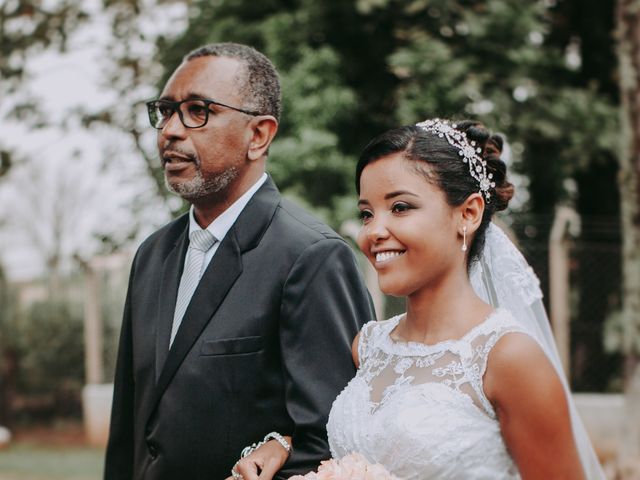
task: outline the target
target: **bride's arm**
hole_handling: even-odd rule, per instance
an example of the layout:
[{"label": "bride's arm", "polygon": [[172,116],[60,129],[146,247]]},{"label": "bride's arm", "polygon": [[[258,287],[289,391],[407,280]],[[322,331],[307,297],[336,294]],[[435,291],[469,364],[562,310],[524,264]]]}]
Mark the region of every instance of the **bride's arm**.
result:
[{"label": "bride's arm", "polygon": [[358,332],[352,343],[352,346],[351,351],[354,364],[358,369],[359,367],[359,360],[358,349],[360,336],[360,332]]},{"label": "bride's arm", "polygon": [[573,436],[568,405],[564,388],[554,368],[539,345],[528,335],[517,333],[503,335],[490,352],[484,379],[485,394],[495,408],[505,442],[518,467],[523,480],[541,479],[584,480],[584,474]]}]

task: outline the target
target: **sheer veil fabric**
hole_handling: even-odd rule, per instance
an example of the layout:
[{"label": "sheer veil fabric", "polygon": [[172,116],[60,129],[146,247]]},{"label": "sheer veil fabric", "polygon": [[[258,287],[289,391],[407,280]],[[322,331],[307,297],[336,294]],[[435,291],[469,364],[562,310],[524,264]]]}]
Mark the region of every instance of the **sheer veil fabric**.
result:
[{"label": "sheer veil fabric", "polygon": [[472,266],[470,274],[472,285],[479,296],[496,308],[504,308],[511,312],[516,321],[538,341],[556,369],[565,389],[570,410],[574,435],[586,475],[587,480],[604,480],[605,477],[582,421],[579,416],[564,373],[546,312],[543,306],[539,280],[520,252],[507,236],[499,227],[492,223],[487,230],[484,248],[479,260]]}]

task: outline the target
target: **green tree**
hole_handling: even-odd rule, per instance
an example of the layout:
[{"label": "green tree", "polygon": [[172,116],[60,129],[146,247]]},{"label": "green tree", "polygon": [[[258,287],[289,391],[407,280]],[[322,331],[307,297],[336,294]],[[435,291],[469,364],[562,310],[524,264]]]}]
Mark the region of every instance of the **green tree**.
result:
[{"label": "green tree", "polygon": [[83,330],[81,312],[79,306],[72,306],[68,302],[54,301],[37,302],[30,307],[18,325],[20,344],[20,365],[19,386],[24,393],[45,393],[49,392],[60,393],[71,387],[78,393],[84,382]]},{"label": "green tree", "polygon": [[[331,0],[316,2],[309,0],[271,0],[257,4],[243,0],[221,0],[214,5],[202,0],[193,2],[188,26],[181,36],[158,43],[159,63],[166,68],[162,83],[187,51],[209,41],[236,41],[250,44],[267,54],[281,71],[285,106],[283,121],[268,166],[283,191],[317,208],[335,227],[353,213],[352,171],[357,154],[371,137],[388,128],[434,116],[473,117],[508,136],[513,161],[510,167],[527,181],[528,200],[520,208],[518,230],[530,245],[546,244],[556,204],[570,202],[586,217],[579,245],[619,240],[614,231],[619,212],[615,181],[619,128],[612,35],[613,0],[570,0],[523,2],[516,0]],[[593,254],[585,250],[578,253],[578,299],[574,325],[576,350],[589,349],[588,357],[576,362],[575,385],[580,389],[606,389],[610,372],[596,378],[586,374],[616,357],[604,353],[601,337],[604,318],[613,306],[610,299],[620,295],[618,267],[592,266]],[[604,234],[600,223],[589,219],[604,216],[614,219]],[[535,264],[539,272],[547,271],[544,253]],[[611,280],[603,284],[592,281],[600,276]]]},{"label": "green tree", "polygon": [[1,319],[0,355],[3,361],[1,374],[3,383],[4,411],[8,419],[15,421],[17,412],[12,400],[15,395],[40,399],[38,408],[47,414],[78,415],[80,394],[84,380],[83,333],[80,309],[62,301],[45,301],[34,304],[25,311],[20,312],[15,308],[10,308],[15,302],[2,303],[9,313]]}]

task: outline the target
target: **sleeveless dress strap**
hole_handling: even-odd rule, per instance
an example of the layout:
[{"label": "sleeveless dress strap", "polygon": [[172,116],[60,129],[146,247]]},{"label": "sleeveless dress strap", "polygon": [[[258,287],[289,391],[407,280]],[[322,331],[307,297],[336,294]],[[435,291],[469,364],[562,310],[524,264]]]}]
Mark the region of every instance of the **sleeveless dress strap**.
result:
[{"label": "sleeveless dress strap", "polygon": [[358,348],[358,357],[360,365],[363,365],[367,358],[368,346],[372,332],[378,322],[375,320],[367,322],[360,331],[359,337]]},{"label": "sleeveless dress strap", "polygon": [[486,412],[491,416],[495,418],[495,412],[484,391],[484,377],[487,367],[489,354],[501,338],[510,333],[520,333],[525,334],[533,338],[531,334],[515,321],[509,312],[503,310],[482,325],[475,331],[473,336],[467,339],[471,347],[472,356],[469,360],[470,366],[480,374],[471,376],[470,384]]}]

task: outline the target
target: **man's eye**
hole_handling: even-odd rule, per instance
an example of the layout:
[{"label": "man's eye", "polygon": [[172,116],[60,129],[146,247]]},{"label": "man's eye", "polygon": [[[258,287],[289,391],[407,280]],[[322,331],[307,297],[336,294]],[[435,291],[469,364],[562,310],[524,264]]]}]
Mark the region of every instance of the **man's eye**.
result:
[{"label": "man's eye", "polygon": [[190,115],[195,116],[204,116],[206,111],[206,107],[203,105],[196,104],[192,104],[188,106],[188,111]]},{"label": "man's eye", "polygon": [[162,104],[158,104],[156,107],[157,112],[164,117],[170,116],[173,110],[169,105]]}]

